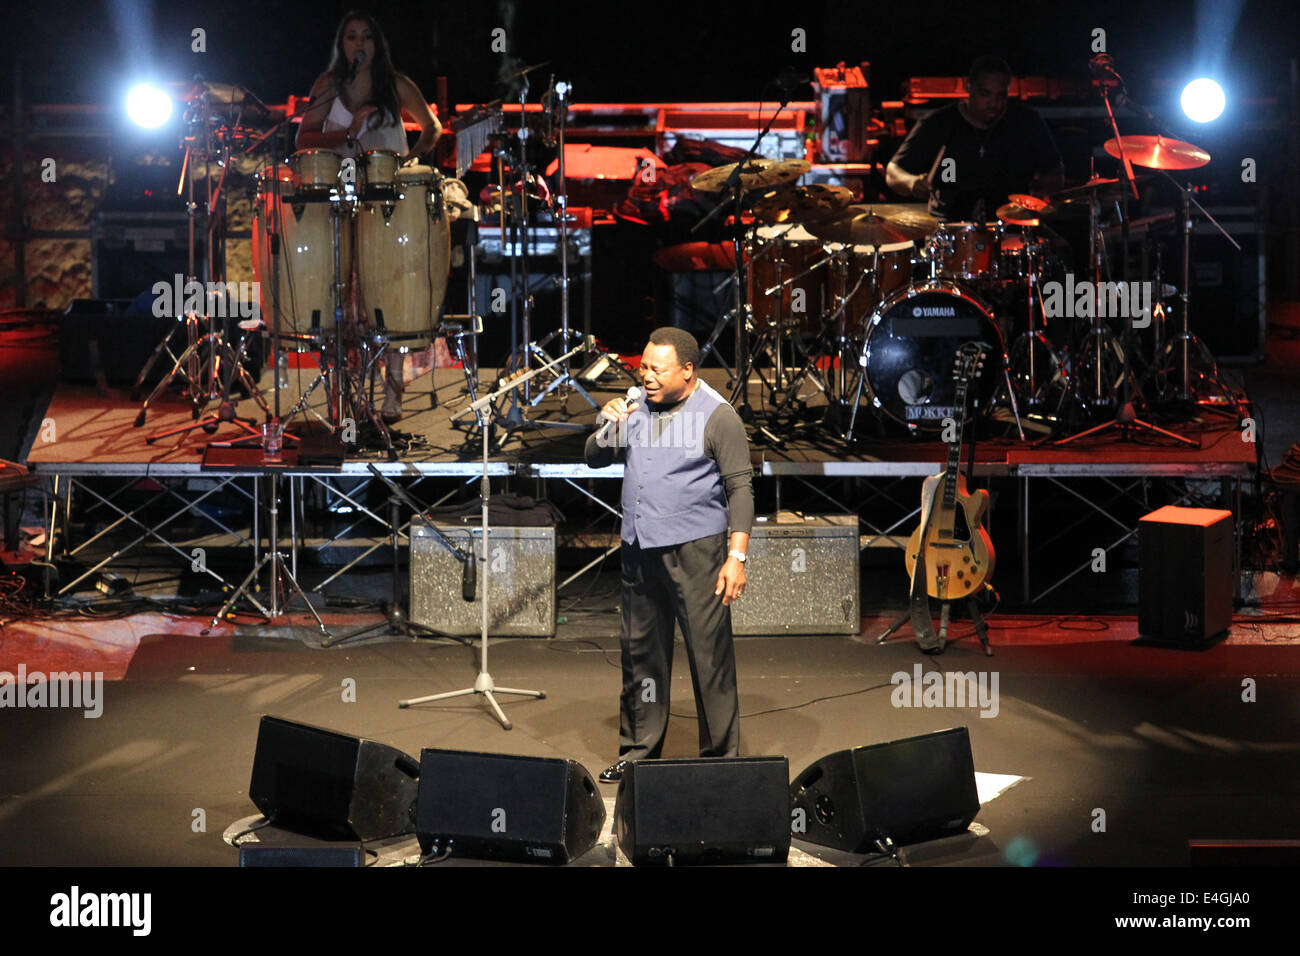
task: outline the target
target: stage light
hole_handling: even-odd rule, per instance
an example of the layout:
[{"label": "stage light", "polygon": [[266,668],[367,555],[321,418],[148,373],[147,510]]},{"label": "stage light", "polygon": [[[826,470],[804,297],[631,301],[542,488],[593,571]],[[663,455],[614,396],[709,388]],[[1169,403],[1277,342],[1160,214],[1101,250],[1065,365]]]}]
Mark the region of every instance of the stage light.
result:
[{"label": "stage light", "polygon": [[1199,78],[1190,82],[1184,87],[1180,100],[1183,111],[1191,120],[1201,123],[1208,123],[1218,118],[1224,110],[1226,101],[1224,91],[1215,81],[1208,78]]},{"label": "stage light", "polygon": [[128,115],[135,124],[146,129],[155,129],[166,123],[172,114],[172,102],[169,96],[157,87],[144,83],[134,86],[127,95],[126,106]]}]

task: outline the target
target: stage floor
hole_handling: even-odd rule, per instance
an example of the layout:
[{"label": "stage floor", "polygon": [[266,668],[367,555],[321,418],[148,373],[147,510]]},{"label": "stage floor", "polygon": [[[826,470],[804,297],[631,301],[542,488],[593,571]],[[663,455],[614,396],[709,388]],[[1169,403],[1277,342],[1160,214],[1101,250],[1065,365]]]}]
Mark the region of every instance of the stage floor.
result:
[{"label": "stage floor", "polygon": [[[828,752],[961,726],[969,727],[983,804],[970,833],[904,850],[909,864],[932,866],[1184,866],[1189,838],[1295,838],[1297,707],[1300,696],[1300,626],[1282,623],[1236,624],[1229,640],[1202,651],[1139,646],[1131,617],[994,616],[990,659],[962,625],[945,655],[927,657],[905,636],[877,646],[887,615],[866,619],[860,637],[749,637],[736,640],[743,754],[785,754],[792,776]],[[546,690],[546,700],[501,699],[515,729],[504,732],[479,697],[399,709],[397,700],[472,685],[478,662],[476,645],[444,640],[381,637],[324,650],[302,614],[277,626],[225,625],[204,638],[198,618],[145,614],[115,622],[50,621],[10,625],[0,652],[2,670],[103,672],[102,714],[91,719],[72,709],[6,709],[0,716],[0,865],[125,865],[236,866],[238,855],[222,834],[257,814],[247,795],[259,720],[265,713],[375,739],[418,757],[421,747],[433,747],[576,759],[595,775],[617,756],[618,618],[612,603],[597,601],[571,612],[557,639],[493,640],[490,665],[497,683]],[[991,696],[969,706],[897,707],[894,682],[931,672],[983,674]],[[695,756],[695,720],[687,666],[678,649],[666,756]],[[795,841],[789,866],[854,865],[875,860]],[[606,840],[578,862],[585,867],[620,864],[606,826]],[[413,840],[382,843],[379,863],[396,864],[416,852]],[[327,616],[332,631],[344,634],[376,617]],[[1243,703],[1243,682],[1257,681],[1257,703]],[[1109,821],[1103,833],[1092,829],[1098,807]],[[487,865],[454,857],[443,865]],[[615,787],[601,786],[611,811]],[[206,829],[190,829],[200,808]]]}]

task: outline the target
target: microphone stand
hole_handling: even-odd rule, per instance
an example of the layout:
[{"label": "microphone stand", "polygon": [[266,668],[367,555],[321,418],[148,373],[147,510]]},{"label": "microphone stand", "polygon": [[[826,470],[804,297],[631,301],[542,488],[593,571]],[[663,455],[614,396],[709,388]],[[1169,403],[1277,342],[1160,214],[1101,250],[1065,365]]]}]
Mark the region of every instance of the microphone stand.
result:
[{"label": "microphone stand", "polygon": [[[544,699],[546,695],[543,691],[497,687],[488,669],[490,566],[488,558],[490,482],[488,468],[489,429],[483,426],[480,430],[482,437],[482,472],[480,488],[481,510],[481,551],[478,559],[482,568],[479,578],[482,582],[480,651],[479,673],[472,687],[400,701],[398,707],[404,709],[417,704],[482,694],[489,704],[494,714],[505,730],[512,730],[512,724],[496,700],[495,694],[505,694]],[[518,381],[476,401],[469,408],[476,413],[490,408],[495,398],[503,392],[524,383],[542,369],[538,368],[524,374],[522,382]]]}]

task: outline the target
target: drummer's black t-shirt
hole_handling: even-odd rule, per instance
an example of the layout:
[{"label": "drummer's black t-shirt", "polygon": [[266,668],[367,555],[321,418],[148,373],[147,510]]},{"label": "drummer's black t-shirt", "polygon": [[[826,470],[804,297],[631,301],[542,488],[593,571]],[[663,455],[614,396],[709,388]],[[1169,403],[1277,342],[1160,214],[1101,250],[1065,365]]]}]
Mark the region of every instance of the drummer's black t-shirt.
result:
[{"label": "drummer's black t-shirt", "polygon": [[[977,129],[963,117],[956,104],[936,110],[913,127],[891,161],[913,175],[929,173],[942,147],[943,159],[934,173],[930,212],[944,221],[993,220],[997,208],[1008,201],[1008,194],[1028,192],[1032,176],[1054,170],[1062,161],[1045,123],[1033,109],[1013,99],[997,124],[986,130]],[[982,213],[975,207],[983,199]]]}]

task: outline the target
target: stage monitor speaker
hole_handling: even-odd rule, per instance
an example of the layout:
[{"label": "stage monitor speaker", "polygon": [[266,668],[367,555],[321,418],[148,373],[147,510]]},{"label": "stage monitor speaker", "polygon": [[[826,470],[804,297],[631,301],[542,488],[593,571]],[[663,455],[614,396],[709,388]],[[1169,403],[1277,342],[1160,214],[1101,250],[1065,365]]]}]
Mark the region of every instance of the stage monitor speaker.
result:
[{"label": "stage monitor speaker", "polygon": [[1222,839],[1216,840],[1201,839],[1188,841],[1191,866],[1233,867],[1282,866],[1300,866],[1300,840],[1288,839],[1268,840],[1252,839],[1232,840]]},{"label": "stage monitor speaker", "polygon": [[418,790],[418,765],[411,757],[389,745],[266,715],[261,719],[249,793],[251,801],[273,825],[320,838],[368,841],[408,833],[413,829],[412,813]]},{"label": "stage monitor speaker", "polygon": [[861,629],[859,581],[859,520],[857,514],[803,516],[793,523],[762,515],[753,526],[746,565],[747,583],[744,596],[733,604],[731,614],[734,635],[809,634],[836,634],[857,635]]},{"label": "stage monitor speaker", "polygon": [[352,843],[333,845],[297,845],[248,843],[240,846],[239,867],[244,868],[315,867],[355,868],[364,866],[364,850],[360,843]]},{"label": "stage monitor speaker", "polygon": [[587,853],[597,842],[606,817],[604,803],[588,770],[571,760],[433,749],[421,751],[420,782],[416,814],[416,834],[424,853],[436,846],[458,856],[557,864],[569,863]]},{"label": "stage monitor speaker", "polygon": [[633,865],[669,865],[747,862],[778,863],[786,861],[791,840],[788,760],[782,756],[640,760],[630,763],[617,790],[614,828],[618,844]]},{"label": "stage monitor speaker", "polygon": [[1153,641],[1189,645],[1202,644],[1229,629],[1232,612],[1234,539],[1232,513],[1226,510],[1165,506],[1139,519],[1139,635]]},{"label": "stage monitor speaker", "polygon": [[979,808],[968,730],[962,727],[896,741],[839,751],[823,757],[801,773],[790,786],[795,834],[807,842],[855,853],[873,852],[877,840],[891,839],[898,846],[965,832]]}]

